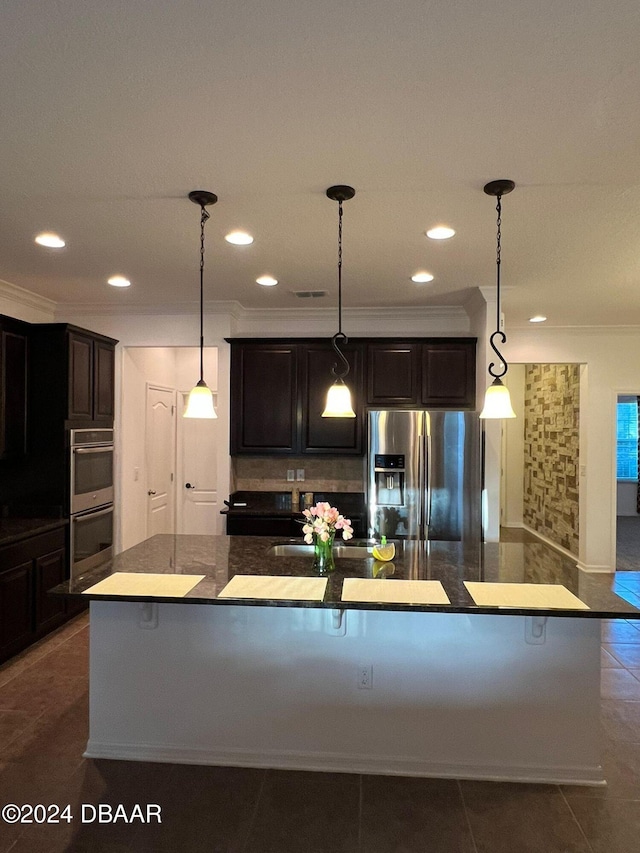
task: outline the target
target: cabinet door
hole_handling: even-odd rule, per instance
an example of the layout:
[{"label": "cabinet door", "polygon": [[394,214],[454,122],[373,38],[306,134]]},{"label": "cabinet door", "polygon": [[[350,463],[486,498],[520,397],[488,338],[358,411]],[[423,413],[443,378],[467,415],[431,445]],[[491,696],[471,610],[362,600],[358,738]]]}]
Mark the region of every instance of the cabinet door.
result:
[{"label": "cabinet door", "polygon": [[1,392],[0,397],[0,458],[16,457],[25,455],[26,445],[27,346],[26,334],[2,328],[0,346]]},{"label": "cabinet door", "polygon": [[32,610],[32,561],[29,560],[0,573],[0,661],[4,660],[29,644],[34,637]]},{"label": "cabinet door", "polygon": [[63,621],[65,613],[65,598],[47,595],[48,590],[65,581],[66,567],[66,550],[62,548],[34,559],[35,575],[35,628],[37,632],[43,633]]},{"label": "cabinet door", "polygon": [[422,363],[421,404],[428,407],[470,409],[475,409],[475,340],[448,343],[423,344]]},{"label": "cabinet door", "polygon": [[94,344],[93,356],[94,360],[93,414],[94,420],[109,422],[113,422],[114,414],[114,365],[115,349],[112,344],[97,340]]},{"label": "cabinet door", "polygon": [[367,403],[372,406],[389,406],[416,405],[418,401],[418,384],[419,344],[398,342],[371,343],[367,347]]},{"label": "cabinet door", "polygon": [[93,338],[69,331],[68,338],[68,356],[69,360],[68,369],[69,390],[68,403],[68,419],[73,420],[93,420]]},{"label": "cabinet door", "polygon": [[271,454],[290,453],[298,450],[297,377],[297,352],[295,344],[262,344],[233,342],[231,353],[231,453]]},{"label": "cabinet door", "polygon": [[363,441],[364,425],[362,383],[362,346],[348,344],[344,350],[350,366],[350,370],[345,380],[351,392],[352,405],[356,415],[356,419],[334,418],[322,418],[328,389],[334,380],[331,369],[337,358],[331,344],[299,344],[300,354],[300,372],[302,391],[302,437],[301,452],[311,454],[358,455],[363,453]]}]

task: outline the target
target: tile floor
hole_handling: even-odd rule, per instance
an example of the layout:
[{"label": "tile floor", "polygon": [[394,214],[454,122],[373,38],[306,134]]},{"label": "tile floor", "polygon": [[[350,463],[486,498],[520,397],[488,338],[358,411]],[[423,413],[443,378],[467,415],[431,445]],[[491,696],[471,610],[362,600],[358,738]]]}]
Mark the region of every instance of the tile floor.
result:
[{"label": "tile floor", "polygon": [[230,851],[249,853],[478,853],[638,853],[640,849],[640,622],[604,622],[602,628],[602,720],[607,788],[507,784],[466,781],[280,771],[90,760],[81,757],[87,738],[88,693],[87,689],[88,619],[85,614],[0,668],[0,803],[67,804],[80,816],[80,804],[157,803],[162,807],[162,826],[94,823],[20,826],[0,822],[0,853],[57,853],[61,851],[183,853]]}]

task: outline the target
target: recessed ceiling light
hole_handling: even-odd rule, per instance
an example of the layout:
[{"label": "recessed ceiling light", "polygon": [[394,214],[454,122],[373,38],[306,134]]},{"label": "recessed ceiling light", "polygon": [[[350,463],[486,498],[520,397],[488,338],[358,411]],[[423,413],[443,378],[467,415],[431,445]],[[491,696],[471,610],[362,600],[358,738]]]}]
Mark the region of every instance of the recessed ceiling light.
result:
[{"label": "recessed ceiling light", "polygon": [[260,285],[270,287],[274,286],[278,284],[278,280],[273,277],[268,275],[264,275],[256,279],[256,283]]},{"label": "recessed ceiling light", "polygon": [[431,239],[438,240],[443,240],[448,239],[455,235],[455,230],[447,226],[441,226],[437,226],[426,231],[426,236]]},{"label": "recessed ceiling light", "polygon": [[547,321],[547,317],[542,315],[536,315],[530,318],[529,317],[529,322],[535,323]]},{"label": "recessed ceiling light", "polygon": [[434,277],[431,273],[424,271],[414,274],[411,278],[412,281],[418,283],[424,283],[428,282],[433,281]]},{"label": "recessed ceiling light", "polygon": [[129,287],[131,284],[130,280],[122,276],[113,276],[108,279],[108,284],[117,287]]},{"label": "recessed ceiling light", "polygon": [[49,232],[39,234],[35,238],[35,242],[42,246],[50,248],[62,248],[66,245],[64,240],[57,234]]},{"label": "recessed ceiling light", "polygon": [[253,242],[254,238],[249,234],[245,232],[239,231],[231,232],[225,236],[225,240],[230,243],[236,245],[249,245]]}]

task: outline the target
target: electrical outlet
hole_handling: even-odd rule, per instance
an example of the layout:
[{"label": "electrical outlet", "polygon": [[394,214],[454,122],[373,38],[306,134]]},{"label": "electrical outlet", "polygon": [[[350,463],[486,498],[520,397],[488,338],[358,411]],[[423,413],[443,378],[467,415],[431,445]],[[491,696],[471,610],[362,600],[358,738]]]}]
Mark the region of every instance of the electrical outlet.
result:
[{"label": "electrical outlet", "polygon": [[305,470],[303,469],[297,469],[296,473],[296,477],[297,481],[304,481],[305,479]]},{"label": "electrical outlet", "polygon": [[286,477],[287,481],[292,482],[295,480],[295,473],[294,469],[288,469],[287,471],[287,475]]},{"label": "electrical outlet", "polygon": [[360,689],[372,689],[373,685],[372,680],[372,672],[373,668],[372,665],[362,664],[358,666],[357,673],[357,687]]}]

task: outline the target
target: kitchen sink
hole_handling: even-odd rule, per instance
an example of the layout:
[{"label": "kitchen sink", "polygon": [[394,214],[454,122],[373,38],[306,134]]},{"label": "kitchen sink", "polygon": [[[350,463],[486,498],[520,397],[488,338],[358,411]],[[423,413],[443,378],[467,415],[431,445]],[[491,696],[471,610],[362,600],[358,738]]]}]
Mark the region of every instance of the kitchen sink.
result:
[{"label": "kitchen sink", "polygon": [[[269,547],[268,554],[272,556],[283,556],[287,557],[304,556],[308,556],[312,557],[314,553],[314,546],[310,544],[296,542],[294,543],[278,543]],[[345,558],[366,559],[371,557],[371,545],[364,543],[344,544],[340,544],[334,545],[333,552],[335,557],[341,559]]]}]

